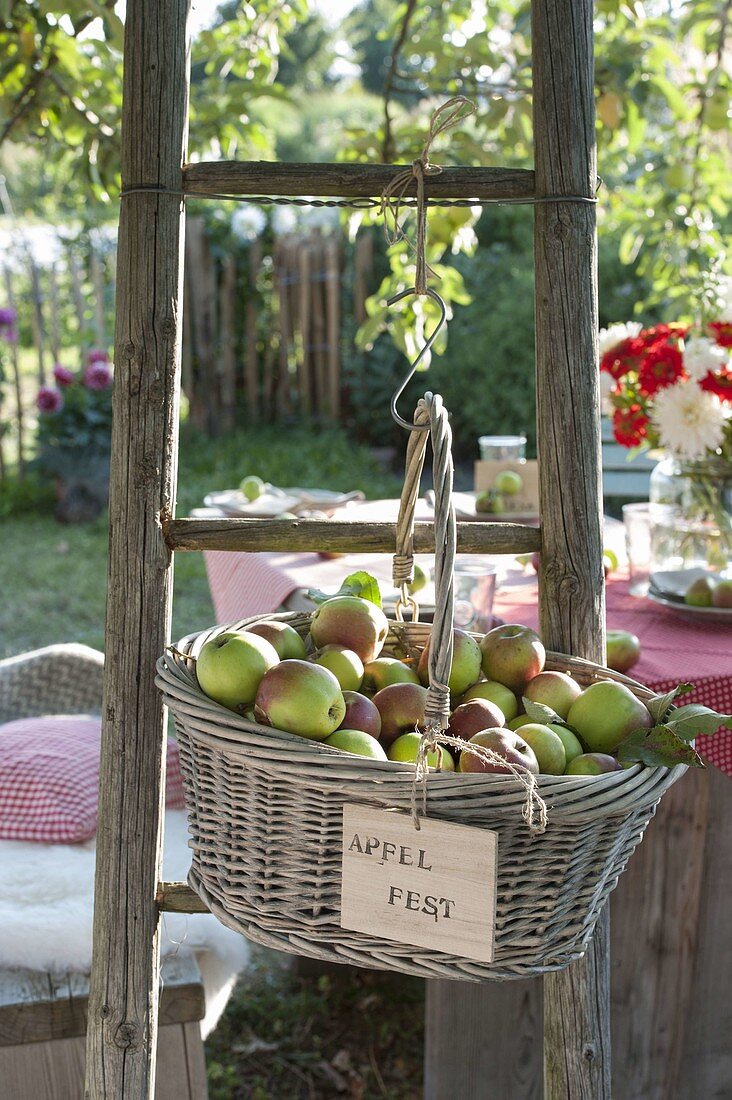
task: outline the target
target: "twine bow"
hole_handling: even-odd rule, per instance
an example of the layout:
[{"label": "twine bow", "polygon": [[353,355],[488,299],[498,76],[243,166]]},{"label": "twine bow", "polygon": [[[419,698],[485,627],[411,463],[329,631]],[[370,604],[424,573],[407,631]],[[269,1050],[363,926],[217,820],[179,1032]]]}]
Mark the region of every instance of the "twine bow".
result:
[{"label": "twine bow", "polygon": [[[441,166],[431,163],[429,157],[432,144],[436,138],[476,111],[476,105],[464,96],[460,95],[451,98],[434,111],[428,133],[420,155],[402,172],[396,175],[385,189],[381,198],[380,211],[384,219],[384,230],[387,243],[391,245],[403,240],[416,252],[415,290],[419,294],[425,294],[427,285],[427,277],[435,274],[426,262],[426,218],[427,210],[424,191],[425,176],[440,174]],[[413,245],[405,233],[400,217],[403,201],[412,181],[416,181],[417,200],[416,207],[416,241]]]}]

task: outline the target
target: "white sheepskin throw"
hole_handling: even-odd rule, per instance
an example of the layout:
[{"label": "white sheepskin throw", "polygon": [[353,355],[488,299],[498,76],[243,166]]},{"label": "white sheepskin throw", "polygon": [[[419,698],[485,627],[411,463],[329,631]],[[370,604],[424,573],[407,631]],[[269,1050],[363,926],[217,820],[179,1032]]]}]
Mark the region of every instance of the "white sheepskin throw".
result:
[{"label": "white sheepskin throw", "polygon": [[[0,966],[59,972],[73,971],[88,972],[91,966],[93,894],[95,842],[67,845],[0,840]],[[162,919],[161,952],[163,956],[188,948],[194,951],[202,976],[206,998],[206,1015],[201,1025],[204,1038],[214,1028],[226,1004],[237,976],[249,959],[248,941],[220,924],[211,914],[165,914]],[[167,811],[165,821],[164,879],[184,881],[190,866],[186,817],[184,811]]]}]

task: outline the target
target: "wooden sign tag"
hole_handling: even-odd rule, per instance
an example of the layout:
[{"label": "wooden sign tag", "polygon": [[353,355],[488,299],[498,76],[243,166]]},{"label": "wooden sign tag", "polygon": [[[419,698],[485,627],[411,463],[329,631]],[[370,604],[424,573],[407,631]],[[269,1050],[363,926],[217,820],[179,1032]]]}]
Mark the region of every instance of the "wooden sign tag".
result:
[{"label": "wooden sign tag", "polygon": [[418,831],[407,814],[355,804],[343,805],[343,837],[341,927],[398,942],[436,950],[484,962],[493,961],[496,896],[497,833],[491,831],[424,818]]}]

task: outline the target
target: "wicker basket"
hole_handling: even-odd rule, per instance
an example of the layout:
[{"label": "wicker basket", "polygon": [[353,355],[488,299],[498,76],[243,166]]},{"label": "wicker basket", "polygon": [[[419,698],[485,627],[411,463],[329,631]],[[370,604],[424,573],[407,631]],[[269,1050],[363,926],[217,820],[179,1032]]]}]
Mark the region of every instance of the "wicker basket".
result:
[{"label": "wicker basket", "polygon": [[[487,964],[389,941],[380,942],[340,927],[342,809],[346,801],[409,810],[412,792],[413,765],[367,760],[248,721],[208,699],[198,687],[191,662],[170,653],[158,662],[158,681],[177,727],[193,850],[190,885],[224,924],[267,946],[318,958],[421,975],[469,980],[519,978],[563,967],[584,953],[600,911],[653,814],[660,796],[684,770],[639,766],[597,777],[541,776],[538,787],[548,806],[549,824],[545,834],[532,837],[521,815],[526,792],[512,777],[484,774],[431,773],[428,779],[427,816],[498,831],[498,872],[494,962]],[[590,663],[549,653],[546,667],[569,672],[582,684],[609,677],[628,685],[640,699],[650,699],[653,693],[627,678]],[[430,628],[423,624],[393,625],[384,653],[423,646]],[[205,640],[225,627],[184,639],[177,649],[194,657]],[[308,615],[275,616],[307,634]]]},{"label": "wicker basket", "polygon": [[[231,624],[186,638],[158,662],[158,683],[177,726],[193,850],[189,884],[223,923],[266,946],[318,958],[430,977],[470,980],[521,978],[561,968],[583,955],[604,904],[665,791],[685,769],[635,767],[599,776],[539,776],[538,789],[547,806],[548,826],[540,836],[532,833],[522,816],[527,790],[513,775],[431,772],[426,778],[426,816],[498,832],[497,895],[493,960],[488,963],[343,929],[340,922],[343,812],[345,802],[410,811],[415,791],[415,765],[370,760],[246,720],[205,696],[197,684],[193,661],[204,642]],[[444,710],[449,700],[446,686],[452,655],[452,570],[455,542],[449,424],[440,400],[428,394],[418,409],[417,421],[431,426],[435,466],[436,600],[434,626],[396,621],[392,626],[383,653],[417,656],[431,633],[429,710],[433,698]],[[414,508],[427,438],[416,430],[410,437],[395,560],[395,581],[410,563]],[[547,668],[570,672],[582,685],[608,677],[625,684],[643,701],[653,694],[632,680],[591,663],[558,654],[548,654]],[[304,636],[309,632],[310,615],[257,616],[234,627],[274,617],[290,623]]]}]

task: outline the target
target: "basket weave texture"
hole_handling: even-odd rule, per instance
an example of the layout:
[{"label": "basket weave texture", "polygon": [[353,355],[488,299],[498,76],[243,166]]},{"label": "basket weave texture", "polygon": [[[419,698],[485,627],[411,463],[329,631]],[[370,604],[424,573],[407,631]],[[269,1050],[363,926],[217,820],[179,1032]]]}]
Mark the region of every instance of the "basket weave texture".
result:
[{"label": "basket weave texture", "polygon": [[[532,835],[521,816],[526,790],[511,775],[430,773],[427,782],[427,815],[434,818],[498,832],[497,898],[494,960],[490,964],[372,937],[340,928],[343,803],[359,803],[409,812],[412,800],[414,765],[367,760],[242,718],[206,697],[197,684],[192,660],[206,640],[227,627],[222,626],[187,638],[158,662],[158,683],[177,726],[193,853],[189,884],[224,924],[267,946],[312,957],[423,976],[467,980],[520,978],[562,968],[584,953],[602,907],[651,818],[661,795],[686,769],[635,767],[597,777],[541,776],[538,785],[548,809],[548,827],[542,835]],[[592,663],[549,653],[546,668],[570,672],[582,685],[609,677],[627,685],[642,701],[652,698],[652,692],[631,680]],[[414,656],[424,647],[430,628],[420,623],[393,623],[383,653]],[[310,615],[258,616],[235,624],[236,629],[265,618],[279,618],[307,635]]]}]

